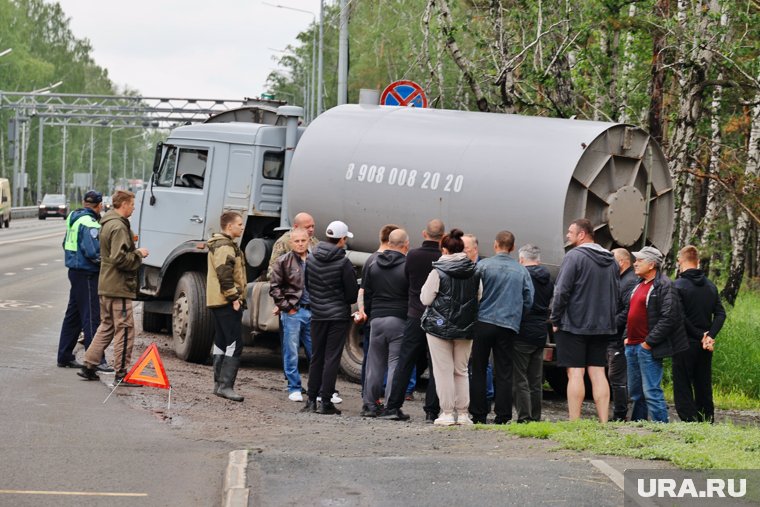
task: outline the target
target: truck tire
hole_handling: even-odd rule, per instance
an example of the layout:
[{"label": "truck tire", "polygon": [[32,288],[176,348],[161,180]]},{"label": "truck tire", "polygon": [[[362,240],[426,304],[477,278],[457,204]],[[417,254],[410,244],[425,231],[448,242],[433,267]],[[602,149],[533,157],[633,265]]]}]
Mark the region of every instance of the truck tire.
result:
[{"label": "truck tire", "polygon": [[169,316],[163,314],[143,311],[142,318],[142,327],[143,331],[153,333],[159,333],[165,330],[171,330],[171,327],[168,322]]},{"label": "truck tire", "polygon": [[565,368],[553,367],[548,367],[544,366],[544,377],[554,392],[558,395],[563,397],[566,396],[568,379],[567,378],[567,373]]},{"label": "truck tire", "polygon": [[175,353],[182,359],[190,362],[201,363],[205,362],[209,355],[214,336],[214,329],[211,312],[206,305],[206,279],[204,274],[196,271],[189,271],[182,275],[177,285],[175,292],[172,316],[172,330]]},{"label": "truck tire", "polygon": [[354,323],[352,319],[351,323],[343,352],[341,357],[340,368],[344,375],[350,380],[357,383],[361,381],[362,364],[364,359],[362,326]]}]

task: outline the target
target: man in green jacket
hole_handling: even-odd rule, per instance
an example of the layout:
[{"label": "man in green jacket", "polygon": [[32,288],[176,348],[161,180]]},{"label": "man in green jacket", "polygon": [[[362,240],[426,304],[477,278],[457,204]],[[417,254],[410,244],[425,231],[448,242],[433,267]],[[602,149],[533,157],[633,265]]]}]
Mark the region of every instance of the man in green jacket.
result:
[{"label": "man in green jacket", "polygon": [[128,219],[132,215],[135,205],[133,192],[117,190],[112,197],[113,208],[101,220],[100,242],[101,248],[101,266],[98,284],[101,321],[93,340],[85,355],[83,368],[77,374],[87,380],[97,380],[96,368],[104,351],[114,340],[114,365],[115,375],[114,385],[119,385],[127,372],[127,367],[130,363],[135,333],[132,306],[132,301],[137,293],[137,274],[143,258],[147,257],[149,252],[146,248],[136,248]]}]

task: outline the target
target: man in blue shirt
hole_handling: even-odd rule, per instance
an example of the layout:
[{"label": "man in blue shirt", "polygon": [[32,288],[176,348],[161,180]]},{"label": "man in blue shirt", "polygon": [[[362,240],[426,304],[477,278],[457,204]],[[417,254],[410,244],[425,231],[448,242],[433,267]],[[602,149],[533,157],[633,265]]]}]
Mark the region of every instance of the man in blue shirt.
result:
[{"label": "man in blue shirt", "polygon": [[[65,253],[65,264],[69,268],[68,275],[71,284],[69,300],[60,335],[57,359],[57,367],[81,368],[82,364],[77,362],[73,353],[80,333],[84,333],[84,348],[88,348],[100,323],[100,311],[98,293],[98,279],[100,268],[99,220],[102,209],[102,194],[91,189],[84,196],[83,207],[71,212],[66,222],[67,230],[63,245]],[[98,369],[105,372],[114,371],[102,361]]]},{"label": "man in blue shirt", "polygon": [[495,424],[506,424],[511,420],[512,410],[513,345],[515,337],[519,331],[523,312],[527,312],[532,306],[534,289],[529,272],[509,254],[514,250],[515,237],[510,231],[501,231],[496,236],[494,243],[494,256],[480,261],[476,266],[482,280],[483,292],[479,307],[471,355],[470,403],[469,408],[474,423],[485,423],[489,410],[486,394],[486,372],[490,355],[493,350],[494,364]]}]

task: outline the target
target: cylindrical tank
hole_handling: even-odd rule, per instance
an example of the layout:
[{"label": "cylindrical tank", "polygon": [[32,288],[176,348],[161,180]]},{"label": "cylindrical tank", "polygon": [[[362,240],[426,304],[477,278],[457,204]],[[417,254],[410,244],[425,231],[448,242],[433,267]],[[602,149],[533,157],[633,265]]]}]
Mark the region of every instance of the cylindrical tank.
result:
[{"label": "cylindrical tank", "polygon": [[316,235],[321,237],[328,222],[338,219],[346,222],[354,235],[348,248],[363,251],[375,251],[380,227],[391,222],[408,229],[414,247],[419,245],[424,224],[432,218],[442,218],[448,230],[455,226],[478,237],[482,255],[491,255],[494,235],[502,229],[515,233],[517,247],[530,242],[542,249],[542,262],[555,272],[566,250],[565,232],[575,218],[586,217],[594,224],[596,241],[607,248],[624,247],[634,249],[649,243],[666,252],[671,246],[673,227],[673,186],[661,148],[641,129],[621,124],[461,111],[358,105],[346,105],[331,109],[316,119],[306,130],[295,151],[287,187],[293,213],[306,210],[317,219]]}]

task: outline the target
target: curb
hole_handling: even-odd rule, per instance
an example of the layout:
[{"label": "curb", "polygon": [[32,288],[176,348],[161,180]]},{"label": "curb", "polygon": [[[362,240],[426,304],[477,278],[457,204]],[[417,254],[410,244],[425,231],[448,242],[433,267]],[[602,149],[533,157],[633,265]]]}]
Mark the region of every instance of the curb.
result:
[{"label": "curb", "polygon": [[229,453],[228,463],[225,472],[223,482],[222,503],[222,507],[248,507],[249,490],[246,486],[246,476],[248,464],[248,450],[237,450]]}]

